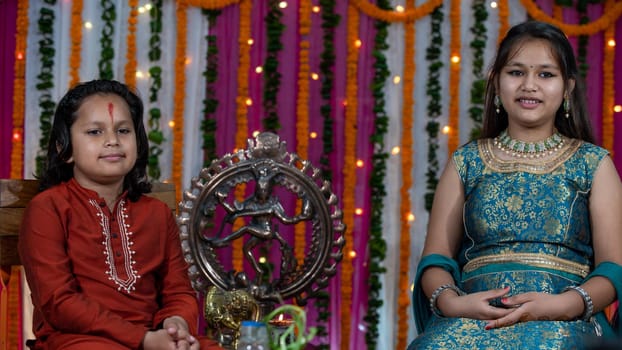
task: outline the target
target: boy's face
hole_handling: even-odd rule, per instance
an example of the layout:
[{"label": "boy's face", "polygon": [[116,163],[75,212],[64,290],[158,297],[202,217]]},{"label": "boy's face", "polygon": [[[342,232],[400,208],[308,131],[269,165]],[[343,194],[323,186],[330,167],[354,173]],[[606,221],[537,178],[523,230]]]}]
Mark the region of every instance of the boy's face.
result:
[{"label": "boy's face", "polygon": [[74,162],[74,177],[84,187],[94,189],[102,185],[122,184],[124,177],[134,167],[137,157],[137,147],[136,134],[128,106],[124,99],[114,94],[97,94],[85,98],[77,113],[77,117],[70,130],[70,134],[73,153],[68,162]]}]

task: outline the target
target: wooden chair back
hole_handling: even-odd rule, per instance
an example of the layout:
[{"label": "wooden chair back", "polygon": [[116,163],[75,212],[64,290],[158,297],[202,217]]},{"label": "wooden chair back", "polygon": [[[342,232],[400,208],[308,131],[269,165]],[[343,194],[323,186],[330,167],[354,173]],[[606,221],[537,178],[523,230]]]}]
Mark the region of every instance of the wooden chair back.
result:
[{"label": "wooden chair back", "polygon": [[[39,180],[13,179],[0,179],[0,267],[6,271],[13,265],[20,265],[20,260],[17,248],[19,229],[23,213],[27,204],[38,192]],[[155,197],[165,202],[171,209],[174,213],[177,209],[177,205],[174,185],[169,183],[153,183],[152,192],[147,195]]]}]

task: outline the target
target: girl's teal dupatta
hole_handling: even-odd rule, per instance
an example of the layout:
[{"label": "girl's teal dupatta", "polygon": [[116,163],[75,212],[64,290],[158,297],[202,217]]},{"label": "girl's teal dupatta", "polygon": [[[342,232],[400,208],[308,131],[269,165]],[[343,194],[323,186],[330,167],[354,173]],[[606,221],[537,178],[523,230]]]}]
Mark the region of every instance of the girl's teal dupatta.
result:
[{"label": "girl's teal dupatta", "polygon": [[[616,291],[616,298],[618,301],[622,300],[622,266],[612,262],[602,262],[586,277],[584,281],[592,277],[599,276],[606,278],[612,283]],[[595,315],[598,322],[603,327],[603,337],[609,337],[622,336],[622,322],[619,321],[615,329],[609,323],[603,311]]]},{"label": "girl's teal dupatta", "polygon": [[443,255],[437,254],[431,254],[422,258],[417,268],[413,292],[413,309],[417,330],[419,334],[422,333],[432,314],[430,309],[429,302],[420,285],[422,273],[426,268],[433,267],[439,267],[449,272],[453,277],[455,281],[460,281],[460,270],[456,261]]}]

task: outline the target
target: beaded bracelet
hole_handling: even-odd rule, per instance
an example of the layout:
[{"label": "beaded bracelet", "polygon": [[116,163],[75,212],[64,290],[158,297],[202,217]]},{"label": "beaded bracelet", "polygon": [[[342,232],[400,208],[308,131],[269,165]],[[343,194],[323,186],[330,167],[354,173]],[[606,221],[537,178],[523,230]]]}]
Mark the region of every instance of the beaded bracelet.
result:
[{"label": "beaded bracelet", "polygon": [[437,306],[437,300],[441,293],[448,289],[452,290],[460,296],[466,295],[466,293],[453,284],[445,284],[437,288],[432,294],[429,300],[430,304],[430,308],[433,313],[439,317],[444,317],[444,316]]},{"label": "beaded bracelet", "polygon": [[562,292],[565,292],[569,290],[573,290],[580,294],[583,300],[585,306],[585,310],[584,312],[580,317],[581,320],[585,321],[589,321],[593,313],[593,302],[589,294],[582,288],[578,286],[568,286],[564,288]]}]

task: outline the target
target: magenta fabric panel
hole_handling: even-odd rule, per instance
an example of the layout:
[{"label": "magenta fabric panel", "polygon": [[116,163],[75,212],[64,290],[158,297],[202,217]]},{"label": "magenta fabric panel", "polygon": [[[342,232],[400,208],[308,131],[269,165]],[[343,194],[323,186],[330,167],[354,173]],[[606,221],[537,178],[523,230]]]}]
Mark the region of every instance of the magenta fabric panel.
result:
[{"label": "magenta fabric panel", "polygon": [[[602,145],[602,115],[603,101],[603,68],[604,48],[603,31],[589,37],[587,50],[588,54],[586,56],[589,69],[588,70],[585,82],[588,113],[592,121],[593,130],[597,145]],[[592,22],[602,16],[602,5],[592,5],[588,7],[588,16]]]},{"label": "magenta fabric panel", "polygon": [[[371,207],[370,203],[371,189],[369,185],[370,180],[373,150],[373,144],[369,142],[370,138],[374,131],[375,115],[373,111],[374,105],[374,99],[371,88],[375,74],[374,67],[375,60],[373,54],[376,32],[374,19],[361,14],[359,31],[362,44],[359,52],[358,86],[357,97],[358,117],[357,126],[356,157],[364,162],[364,167],[355,169],[357,178],[355,193],[348,195],[355,196],[355,208],[362,208],[363,214],[355,217],[353,230],[354,248],[356,255],[352,262],[354,266],[352,297],[350,348],[358,350],[367,348],[365,340],[366,328],[364,319],[367,313],[367,308],[369,293],[368,279],[369,275],[368,263],[370,258],[368,245],[369,241],[370,215]],[[409,133],[413,130],[403,130]]]},{"label": "magenta fabric panel", "polygon": [[266,32],[265,17],[268,11],[267,6],[267,2],[258,2],[254,1],[253,3],[251,31],[254,42],[250,51],[250,57],[251,61],[248,74],[249,96],[253,100],[253,105],[248,108],[248,123],[249,137],[252,137],[252,132],[263,130],[262,124],[262,120],[265,115],[263,104],[264,73],[256,73],[255,69],[260,66],[264,65],[266,57]]},{"label": "magenta fabric panel", "polygon": [[[221,10],[221,13],[218,17],[215,24],[211,28],[217,39],[218,53],[218,75],[216,83],[216,98],[219,102],[215,115],[217,124],[216,139],[217,148],[216,152],[220,158],[227,153],[232,152],[235,147],[235,137],[237,128],[236,123],[236,110],[237,106],[236,102],[238,85],[237,74],[239,59],[239,47],[238,43],[239,31],[239,6],[228,6]],[[231,269],[231,249],[220,249],[219,253],[225,269]],[[219,213],[220,217],[224,216],[224,213]]]},{"label": "magenta fabric panel", "polygon": [[236,111],[237,105],[236,101],[238,84],[237,73],[239,52],[238,48],[239,26],[239,6],[229,6],[222,9],[214,27],[212,29],[217,38],[218,52],[218,77],[216,83],[216,98],[219,102],[216,113],[217,127],[216,137],[217,149],[217,154],[222,155],[229,152],[235,148],[236,118]]},{"label": "magenta fabric panel", "polygon": [[[335,5],[335,13],[341,17],[340,24],[336,29],[334,37],[335,55],[334,80],[333,91],[332,111],[333,119],[333,152],[330,158],[330,167],[333,172],[333,192],[342,200],[346,194],[343,190],[343,179],[342,174],[344,155],[344,126],[345,110],[343,103],[345,96],[346,67],[347,47],[347,14],[348,6],[346,1],[338,1]],[[330,296],[330,313],[333,315],[341,315],[341,284],[339,278],[333,278],[330,282],[329,290]],[[330,338],[331,350],[339,350],[341,345],[340,326],[341,316],[331,318],[330,331]],[[338,274],[340,274],[344,262],[338,265]],[[344,261],[348,260],[345,256],[349,253],[344,251]],[[346,230],[352,230],[352,227],[347,227]]]},{"label": "magenta fabric panel", "polygon": [[3,54],[0,55],[0,156],[0,178],[9,178],[10,176],[13,119],[12,115],[13,111],[13,93],[15,52],[16,38],[15,39],[16,27],[17,1],[0,1],[0,11],[3,15],[3,19],[0,23],[0,50]]},{"label": "magenta fabric panel", "polygon": [[[614,77],[619,77],[614,80],[614,88],[615,92],[614,105],[622,105],[622,77],[622,52],[622,19],[619,17],[616,23],[615,39],[617,43],[615,50],[615,55],[614,60],[615,64],[614,73]],[[615,129],[613,145],[614,152],[613,155],[613,159],[618,171],[622,173],[622,111],[614,113],[614,127]]]}]

